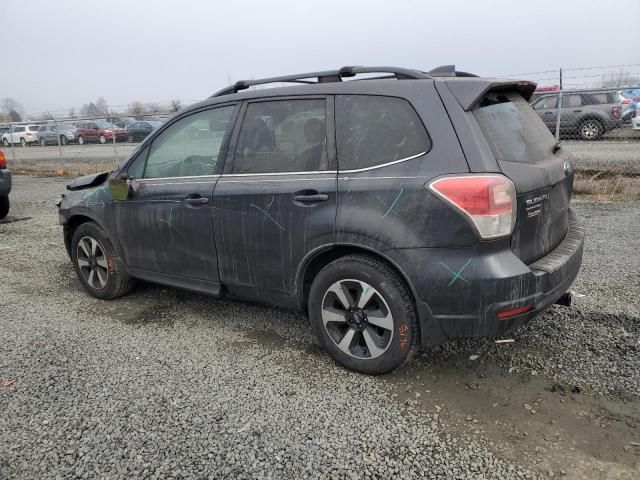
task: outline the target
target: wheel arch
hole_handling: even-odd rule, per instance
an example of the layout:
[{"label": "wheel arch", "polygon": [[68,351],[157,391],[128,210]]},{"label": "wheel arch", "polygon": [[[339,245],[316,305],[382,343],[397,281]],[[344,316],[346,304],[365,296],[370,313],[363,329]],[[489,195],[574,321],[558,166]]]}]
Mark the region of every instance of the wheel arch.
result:
[{"label": "wheel arch", "polygon": [[104,228],[98,220],[89,216],[82,214],[75,214],[70,217],[64,225],[63,228],[64,242],[67,252],[71,257],[71,242],[74,234],[78,227],[83,224],[91,222],[94,222],[104,230]]},{"label": "wheel arch", "polygon": [[361,254],[375,259],[382,262],[392,270],[398,274],[409,290],[413,301],[416,305],[417,298],[416,293],[407,275],[400,266],[388,257],[378,251],[372,249],[361,245],[353,244],[339,244],[335,245],[319,247],[307,255],[299,267],[296,279],[296,297],[300,311],[306,311],[307,307],[309,291],[314,278],[327,264],[337,259],[348,255],[357,254]]}]

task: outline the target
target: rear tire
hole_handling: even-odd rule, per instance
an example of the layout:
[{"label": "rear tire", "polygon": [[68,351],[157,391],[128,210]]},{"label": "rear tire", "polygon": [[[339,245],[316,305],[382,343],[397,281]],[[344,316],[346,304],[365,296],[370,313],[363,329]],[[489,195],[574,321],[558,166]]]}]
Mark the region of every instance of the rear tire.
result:
[{"label": "rear tire", "polygon": [[67,137],[65,135],[61,135],[63,136],[60,136],[60,143],[62,146],[66,146],[68,142]]},{"label": "rear tire", "polygon": [[22,147],[26,147],[27,145],[27,143],[24,137],[20,139],[20,142]]},{"label": "rear tire", "polygon": [[8,215],[10,204],[8,195],[3,195],[5,196],[0,196],[0,220],[4,218]]},{"label": "rear tire", "polygon": [[579,128],[579,132],[581,140],[592,141],[597,140],[601,138],[604,133],[604,127],[601,122],[595,119],[588,119],[581,122]]},{"label": "rear tire", "polygon": [[107,300],[115,299],[128,293],[135,284],[135,280],[127,276],[124,262],[117,254],[107,235],[101,227],[93,222],[88,222],[79,226],[73,234],[71,245],[71,256],[79,281],[88,293],[97,298]]},{"label": "rear tire", "polygon": [[415,306],[408,288],[402,279],[386,265],[378,260],[364,255],[350,255],[335,260],[323,268],[313,281],[309,295],[309,315],[313,330],[321,345],[337,363],[349,369],[362,373],[375,375],[390,372],[409,361],[418,348],[419,330]]},{"label": "rear tire", "polygon": [[5,147],[9,147],[10,146],[10,142],[5,138],[3,140],[3,144]]},{"label": "rear tire", "polygon": [[46,139],[41,137],[39,142],[42,147],[46,146]]},{"label": "rear tire", "polygon": [[83,145],[85,144],[85,138],[83,136],[79,136],[78,139],[78,144]]}]

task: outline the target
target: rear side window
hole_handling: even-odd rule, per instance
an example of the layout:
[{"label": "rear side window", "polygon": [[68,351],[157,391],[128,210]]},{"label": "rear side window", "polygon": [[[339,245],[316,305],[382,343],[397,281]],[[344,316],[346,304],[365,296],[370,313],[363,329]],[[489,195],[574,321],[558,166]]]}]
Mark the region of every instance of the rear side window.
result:
[{"label": "rear side window", "polygon": [[238,139],[233,165],[233,173],[267,173],[314,171],[328,170],[328,164],[326,126],[326,101],[322,99],[295,99],[249,103]]},{"label": "rear side window", "polygon": [[473,112],[497,160],[528,163],[539,161],[552,154],[552,149],[555,141],[548,128],[518,92],[490,92],[484,98],[478,107]]},{"label": "rear side window", "polygon": [[425,129],[417,114],[409,102],[403,99],[392,97],[357,95],[341,95],[336,97],[336,117],[338,157],[340,170],[359,169],[383,164],[425,153],[431,148],[431,142]]},{"label": "rear side window", "polygon": [[15,127],[13,131],[16,133],[24,132],[25,131],[25,127]]},{"label": "rear side window", "polygon": [[582,100],[582,96],[578,94],[575,94],[571,95],[566,95],[563,99],[563,108],[573,108],[582,106],[583,102]]}]

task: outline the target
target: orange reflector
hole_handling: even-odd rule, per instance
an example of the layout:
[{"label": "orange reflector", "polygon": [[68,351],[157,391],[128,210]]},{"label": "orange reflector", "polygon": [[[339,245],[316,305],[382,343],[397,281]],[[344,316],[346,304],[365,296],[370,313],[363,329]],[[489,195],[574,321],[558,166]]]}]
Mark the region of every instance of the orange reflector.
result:
[{"label": "orange reflector", "polygon": [[4,152],[1,149],[0,151],[0,168],[6,168],[6,160]]},{"label": "orange reflector", "polygon": [[519,315],[528,311],[532,309],[531,304],[526,306],[520,307],[499,311],[496,316],[500,319],[504,319]]}]

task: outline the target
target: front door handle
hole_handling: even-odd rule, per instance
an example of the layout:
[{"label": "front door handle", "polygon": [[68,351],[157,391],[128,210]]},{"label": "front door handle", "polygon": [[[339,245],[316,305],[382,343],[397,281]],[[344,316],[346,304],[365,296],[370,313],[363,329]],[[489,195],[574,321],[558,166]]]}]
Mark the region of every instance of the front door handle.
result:
[{"label": "front door handle", "polygon": [[581,110],[574,110],[573,113],[580,113],[583,111]]},{"label": "front door handle", "polygon": [[191,195],[187,195],[184,199],[184,203],[186,203],[192,205],[198,205],[207,204],[209,201],[209,199],[205,197],[202,197],[196,194],[189,194]]},{"label": "front door handle", "polygon": [[317,203],[327,201],[330,197],[326,194],[321,194],[317,192],[313,193],[298,194],[294,196],[294,201],[305,204]]}]

